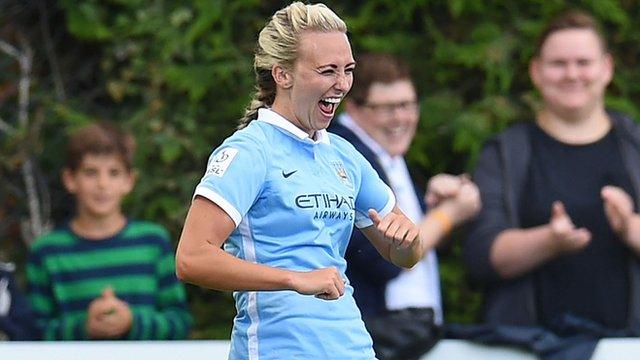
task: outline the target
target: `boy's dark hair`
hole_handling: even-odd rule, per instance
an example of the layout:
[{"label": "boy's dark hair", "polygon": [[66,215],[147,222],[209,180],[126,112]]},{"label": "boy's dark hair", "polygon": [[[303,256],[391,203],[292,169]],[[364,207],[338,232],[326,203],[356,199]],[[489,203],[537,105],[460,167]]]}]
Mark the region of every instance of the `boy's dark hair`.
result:
[{"label": "boy's dark hair", "polygon": [[542,48],[546,40],[554,33],[562,30],[577,29],[592,30],[597,36],[601,44],[603,52],[608,52],[608,47],[606,39],[596,19],[588,13],[584,11],[576,9],[571,9],[559,14],[548,23],[540,35],[536,44],[535,57],[539,56]]},{"label": "boy's dark hair", "polygon": [[132,135],[122,129],[114,123],[105,121],[98,121],[82,127],[73,132],[68,141],[65,164],[65,167],[73,171],[78,169],[84,156],[88,154],[101,155],[116,155],[121,159],[127,170],[131,170],[133,165],[133,158],[135,150],[135,141]]},{"label": "boy's dark hair", "polygon": [[358,105],[364,105],[366,102],[371,85],[378,82],[385,84],[389,84],[401,80],[407,80],[413,83],[411,77],[409,67],[402,61],[391,54],[383,53],[366,53],[356,58],[357,67],[356,68],[352,87],[349,93],[349,98]]}]

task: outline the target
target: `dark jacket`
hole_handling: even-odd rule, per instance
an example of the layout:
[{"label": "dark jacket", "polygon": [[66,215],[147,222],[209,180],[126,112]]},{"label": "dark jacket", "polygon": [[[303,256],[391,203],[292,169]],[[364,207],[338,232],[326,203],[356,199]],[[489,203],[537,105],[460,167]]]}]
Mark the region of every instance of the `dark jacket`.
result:
[{"label": "dark jacket", "polygon": [[33,314],[26,299],[19,290],[13,276],[14,267],[13,264],[8,264],[0,262],[0,337],[4,337],[10,340],[36,340],[35,319]]},{"label": "dark jacket", "polygon": [[[385,292],[387,283],[400,274],[401,268],[394,265],[383,258],[365,236],[355,227],[346,251],[347,269],[346,274],[354,290],[354,298],[364,318],[379,315],[386,311]],[[328,130],[342,137],[348,141],[369,161],[380,177],[388,185],[389,181],[381,166],[372,150],[368,147],[350,130],[334,120]],[[424,206],[420,196],[416,188],[416,195],[420,199],[419,203]]]},{"label": "dark jacket", "polygon": [[[508,228],[520,228],[519,205],[526,182],[530,156],[529,132],[534,125],[530,123],[515,124],[486,143],[479,158],[473,178],[479,188],[483,207],[478,217],[468,227],[468,234],[463,243],[463,259],[471,277],[485,283],[484,318],[486,322],[497,324],[518,325],[536,325],[538,317],[532,275],[528,274],[512,280],[501,279],[490,262],[490,250],[498,234]],[[624,165],[631,180],[635,193],[635,203],[640,205],[640,128],[631,120],[620,115],[611,113],[614,133],[619,143]],[[631,255],[629,270],[630,274],[629,325],[640,320],[640,263],[637,256]]]}]

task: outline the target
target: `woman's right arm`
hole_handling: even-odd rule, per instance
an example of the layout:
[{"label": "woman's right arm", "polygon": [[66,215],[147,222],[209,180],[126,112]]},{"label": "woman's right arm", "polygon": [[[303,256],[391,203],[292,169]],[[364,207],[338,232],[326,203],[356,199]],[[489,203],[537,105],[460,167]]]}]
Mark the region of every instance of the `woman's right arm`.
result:
[{"label": "woman's right arm", "polygon": [[590,241],[591,234],[584,228],[576,229],[560,202],[556,202],[553,206],[551,219],[548,224],[526,229],[508,229],[501,232],[496,238],[491,249],[490,258],[493,265],[499,275],[505,279],[517,277],[535,269],[541,265],[563,253],[574,251],[584,248]]},{"label": "woman's right arm", "polygon": [[490,251],[490,260],[497,273],[504,279],[515,278],[537,268],[538,266],[554,257],[556,252],[553,248],[553,243],[551,233],[549,226],[538,226],[538,227],[526,229],[509,229],[505,230],[498,235],[495,240]]},{"label": "woman's right arm", "polygon": [[220,248],[235,228],[235,224],[231,217],[215,203],[201,196],[196,196],[190,207],[179,242],[176,254],[176,275],[183,281],[212,289],[241,291],[280,290],[292,290],[305,295],[313,295],[325,299],[336,299],[344,293],[344,282],[335,268],[326,268],[307,272],[303,272],[280,269],[245,261],[225,252]]}]

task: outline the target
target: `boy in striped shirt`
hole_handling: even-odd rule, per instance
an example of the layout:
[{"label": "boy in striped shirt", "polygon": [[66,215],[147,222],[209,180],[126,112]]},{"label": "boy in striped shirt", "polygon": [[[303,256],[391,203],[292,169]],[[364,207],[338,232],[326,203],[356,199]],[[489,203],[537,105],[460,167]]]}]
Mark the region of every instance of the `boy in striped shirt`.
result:
[{"label": "boy in striped shirt", "polygon": [[71,136],[67,149],[67,156],[62,174],[62,181],[67,191],[75,197],[76,214],[67,224],[36,240],[30,250],[27,271],[30,300],[38,318],[37,323],[45,340],[75,340],[108,339],[152,340],[186,339],[192,323],[183,286],[175,276],[174,254],[167,230],[156,224],[128,219],[122,212],[121,201],[133,188],[135,180],[132,163],[135,144],[132,137],[113,124],[102,122],[83,127]]}]

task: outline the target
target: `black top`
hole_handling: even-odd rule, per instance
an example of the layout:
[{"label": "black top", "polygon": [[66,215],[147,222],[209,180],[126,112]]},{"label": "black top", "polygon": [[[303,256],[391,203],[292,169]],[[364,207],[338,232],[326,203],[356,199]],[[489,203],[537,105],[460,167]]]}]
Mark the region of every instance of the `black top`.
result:
[{"label": "black top", "polygon": [[606,218],[600,193],[603,186],[612,185],[623,188],[633,199],[635,195],[628,175],[624,167],[619,146],[612,130],[598,141],[583,145],[569,145],[554,139],[535,125],[531,135],[531,158],[528,180],[525,185],[520,210],[523,229],[549,223],[553,201],[561,201],[576,227],[586,227],[593,235],[587,247],[576,252],[562,255],[552,260],[534,273],[539,321],[552,329],[555,324],[562,323],[562,316],[568,314],[590,319],[610,328],[624,328],[627,324],[629,292],[628,258],[630,249],[613,232]]}]

